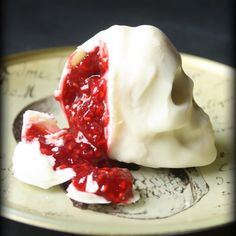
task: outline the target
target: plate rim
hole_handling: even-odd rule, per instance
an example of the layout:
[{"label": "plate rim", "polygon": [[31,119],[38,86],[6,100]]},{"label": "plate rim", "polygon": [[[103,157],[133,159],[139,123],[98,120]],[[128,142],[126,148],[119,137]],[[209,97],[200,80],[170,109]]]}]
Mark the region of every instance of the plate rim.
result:
[{"label": "plate rim", "polygon": [[[69,51],[73,52],[77,47],[76,45],[70,45],[66,46],[52,47],[45,48],[35,49],[28,51],[18,52],[7,55],[0,57],[0,63],[4,65],[5,64],[7,64],[15,62],[15,63],[20,61],[20,60],[28,58],[37,56],[38,57],[34,59],[39,59],[42,57],[49,56],[47,57],[52,57],[58,54],[61,55],[63,51],[66,53],[71,52]],[[182,60],[187,57],[191,60],[202,61],[206,62],[208,64],[213,64],[214,66],[227,68],[228,70],[235,71],[235,67],[216,61],[212,59],[203,57],[198,55],[195,55],[180,51],[179,53],[180,53]]]},{"label": "plate rim", "polygon": [[[72,224],[58,224],[56,219],[52,219],[48,223],[48,218],[30,213],[11,208],[2,204],[1,211],[1,216],[11,220],[35,226],[52,230],[57,230],[63,232],[73,233],[94,234],[104,234],[109,235],[112,229],[104,227],[104,224],[101,224],[97,229],[89,227],[88,226],[92,224],[82,222],[79,226],[74,228]],[[70,51],[73,52],[77,46],[64,46],[62,47],[54,47],[42,49],[37,49],[29,51],[16,53],[10,55],[4,56],[0,59],[2,65],[9,65],[16,64],[28,59],[36,60],[53,57],[57,55],[61,56],[64,52],[66,56]],[[203,231],[207,229],[211,229],[227,225],[235,221],[233,217],[229,218],[228,214],[225,221],[224,215],[221,215],[216,218],[208,220],[199,229],[199,222],[191,222],[191,227],[187,226],[187,231],[186,228],[182,231],[181,229],[173,231],[165,230],[166,226],[151,227],[149,229],[150,232],[140,232],[140,228],[136,234],[171,234],[190,233],[194,232]],[[187,58],[197,63],[201,62],[201,64],[210,64],[214,67],[220,68],[221,70],[225,70],[231,73],[235,73],[235,68],[225,64],[206,58],[186,53],[180,52],[183,62]],[[112,235],[117,234],[122,235],[124,234],[133,235],[135,234],[131,232],[127,232],[130,230],[125,230],[125,232],[120,233],[120,231],[116,232],[113,227]],[[24,218],[24,216],[28,216],[28,218]],[[152,227],[154,231],[150,230]]]},{"label": "plate rim", "polygon": [[[61,224],[58,223],[57,219],[43,217],[39,215],[34,214],[16,210],[17,209],[12,209],[2,206],[2,210],[1,215],[6,218],[12,220],[34,226],[51,230],[56,230],[61,232],[74,233],[80,233],[88,235],[133,235],[153,235],[153,234],[157,235],[161,234],[162,235],[176,235],[184,233],[184,234],[189,233],[201,232],[207,230],[225,226],[235,222],[235,218],[234,220],[232,216],[227,222],[221,219],[229,218],[229,216],[225,214],[220,216],[220,217],[208,220],[199,229],[199,223],[202,223],[202,221],[197,221],[191,222],[191,227],[189,227],[182,229],[179,226],[178,230],[172,231],[166,230],[166,225],[162,226],[163,225],[158,225],[158,231],[156,231],[156,228],[149,227],[148,232],[146,229],[141,231],[139,227],[137,232],[132,231],[135,227],[133,226],[127,229],[127,224],[124,231],[122,233],[119,229],[116,233],[117,228],[113,228],[111,224],[109,228],[106,224],[100,224],[96,225],[96,228],[91,228],[91,222],[81,222],[83,223],[78,225],[80,226],[75,228],[73,222],[68,222]],[[162,219],[156,219],[151,221],[155,222]],[[22,215],[29,216],[22,218]]]}]

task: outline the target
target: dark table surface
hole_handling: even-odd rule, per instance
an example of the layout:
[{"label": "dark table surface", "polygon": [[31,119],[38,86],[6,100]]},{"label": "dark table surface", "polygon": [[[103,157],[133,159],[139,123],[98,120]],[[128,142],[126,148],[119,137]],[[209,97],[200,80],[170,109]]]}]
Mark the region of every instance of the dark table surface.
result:
[{"label": "dark table surface", "polygon": [[[234,46],[233,31],[234,5],[234,0],[161,0],[163,1],[153,0],[134,1],[128,0],[124,1],[86,0],[82,1],[78,0],[42,0],[38,1],[30,0],[6,0],[2,2],[2,18],[1,23],[2,39],[1,52],[3,56],[19,52],[27,51],[38,49],[62,46],[79,45],[99,31],[108,27],[114,24],[120,24],[134,26],[145,24],[150,24],[158,27],[164,31],[179,51],[211,59],[234,67],[233,50]],[[22,235],[26,236],[31,235],[56,236],[65,235],[69,236],[70,234],[43,229],[27,225],[2,218],[1,221],[1,235],[5,236]],[[232,235],[233,224],[202,232],[187,234],[196,236],[203,235]]]}]

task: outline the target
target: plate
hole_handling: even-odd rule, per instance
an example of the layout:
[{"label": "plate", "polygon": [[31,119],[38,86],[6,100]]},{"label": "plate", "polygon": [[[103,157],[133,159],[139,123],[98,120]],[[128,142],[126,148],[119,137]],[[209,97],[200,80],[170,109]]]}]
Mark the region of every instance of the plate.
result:
[{"label": "plate", "polygon": [[66,197],[65,192],[59,185],[48,190],[43,190],[23,183],[14,178],[12,174],[12,164],[11,159],[21,128],[22,114],[25,109],[32,109],[54,113],[61,126],[65,126],[65,120],[52,96],[53,92],[57,87],[66,58],[75,48],[70,47],[41,50],[19,54],[4,58],[1,70],[1,88],[3,96],[3,115],[2,119],[3,125],[1,137],[5,137],[2,141],[3,146],[1,174],[2,188],[2,215],[10,219],[37,226],[61,231],[85,234],[121,235],[150,234],[175,234],[205,229],[233,222],[233,166],[232,162],[233,152],[233,81],[234,69],[222,64],[202,58],[186,54],[182,54],[183,67],[185,71],[194,81],[194,95],[197,102],[210,117],[215,133],[217,152],[217,159],[213,164],[199,168],[173,169],[153,169],[143,168],[133,171],[135,179],[135,185],[141,193],[141,202],[127,206],[100,206],[94,205],[84,208],[79,207]]}]

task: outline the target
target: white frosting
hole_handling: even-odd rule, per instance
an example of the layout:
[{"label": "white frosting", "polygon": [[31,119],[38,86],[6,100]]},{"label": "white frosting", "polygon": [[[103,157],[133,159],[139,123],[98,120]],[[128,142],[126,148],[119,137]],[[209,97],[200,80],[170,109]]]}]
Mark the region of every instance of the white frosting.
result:
[{"label": "white frosting", "polygon": [[38,141],[34,141],[29,143],[21,142],[18,143],[15,149],[13,157],[13,172],[15,177],[24,182],[33,185],[46,189],[51,187],[65,182],[69,180],[75,176],[75,172],[70,168],[61,169],[53,170],[53,166],[56,160],[51,156],[44,155],[40,151],[40,145]]},{"label": "white frosting", "polygon": [[[125,162],[131,162],[145,166],[152,167],[168,167],[172,168],[208,165],[216,159],[216,151],[212,127],[208,117],[195,103],[192,96],[193,88],[193,82],[184,72],[182,68],[181,59],[179,54],[163,32],[152,26],[143,25],[138,27],[118,26],[113,26],[106,30],[99,33],[82,45],[78,47],[72,58],[73,64],[77,63],[83,58],[84,52],[88,52],[97,46],[101,46],[106,45],[109,58],[109,67],[107,75],[108,104],[110,119],[108,129],[108,140],[109,156],[114,159]],[[67,71],[68,62],[67,61],[58,90],[60,90]]]}]

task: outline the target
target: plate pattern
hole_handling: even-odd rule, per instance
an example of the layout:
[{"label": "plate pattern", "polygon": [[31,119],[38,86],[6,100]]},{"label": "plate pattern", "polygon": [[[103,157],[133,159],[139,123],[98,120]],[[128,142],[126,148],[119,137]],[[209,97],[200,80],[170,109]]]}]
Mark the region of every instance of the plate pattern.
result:
[{"label": "plate pattern", "polygon": [[1,174],[3,207],[2,208],[2,215],[11,219],[39,226],[68,232],[94,234],[122,234],[177,233],[202,229],[224,224],[234,220],[233,215],[234,204],[233,197],[233,132],[234,128],[233,121],[233,87],[234,69],[216,62],[182,53],[184,71],[194,80],[194,95],[197,102],[209,114],[215,132],[216,144],[218,153],[216,161],[211,165],[199,168],[175,169],[152,169],[142,168],[133,172],[135,179],[135,186],[141,193],[141,198],[139,202],[128,207],[122,206],[93,206],[77,208],[78,204],[72,202],[66,197],[63,188],[56,187],[46,191],[21,183],[12,176],[12,167],[11,158],[20,132],[22,111],[31,105],[37,110],[53,112],[62,127],[66,126],[64,117],[60,113],[57,105],[52,98],[52,93],[57,86],[66,57],[74,48],[58,48],[15,55],[4,59],[2,64],[0,81],[3,98],[3,109],[2,118],[3,126],[1,135],[3,148],[1,157],[2,161]]}]

